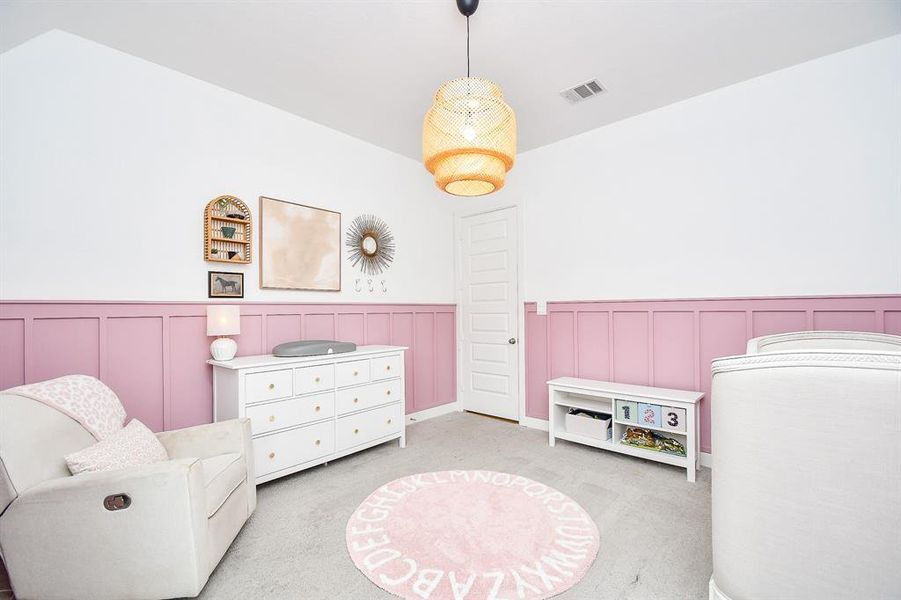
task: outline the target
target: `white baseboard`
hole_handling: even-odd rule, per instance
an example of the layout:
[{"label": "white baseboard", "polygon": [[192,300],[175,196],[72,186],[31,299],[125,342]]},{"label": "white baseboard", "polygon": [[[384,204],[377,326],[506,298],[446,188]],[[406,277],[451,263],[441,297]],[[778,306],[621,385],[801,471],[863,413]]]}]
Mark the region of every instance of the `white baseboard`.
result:
[{"label": "white baseboard", "polygon": [[419,422],[461,410],[458,402],[452,402],[450,403],[408,414],[406,416],[406,423],[408,424],[416,422]]},{"label": "white baseboard", "polygon": [[[548,421],[531,417],[524,417],[519,420],[519,424],[522,426],[544,431],[548,431],[549,427]],[[711,468],[712,462],[712,454],[705,452],[699,452],[699,462],[701,467]]]},{"label": "white baseboard", "polygon": [[523,417],[519,420],[519,424],[522,426],[540,430],[545,431],[549,431],[549,426],[548,421],[531,417]]}]

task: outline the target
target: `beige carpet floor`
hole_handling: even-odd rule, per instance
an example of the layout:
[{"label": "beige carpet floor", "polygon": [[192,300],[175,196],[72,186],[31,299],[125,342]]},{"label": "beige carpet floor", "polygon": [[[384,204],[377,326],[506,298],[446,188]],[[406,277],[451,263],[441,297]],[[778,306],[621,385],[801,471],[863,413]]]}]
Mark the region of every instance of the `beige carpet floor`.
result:
[{"label": "beige carpet floor", "polygon": [[707,583],[712,570],[710,532],[710,471],[702,469],[697,483],[687,483],[684,470],[564,442],[550,449],[545,433],[506,422],[466,413],[455,413],[408,426],[408,448],[401,450],[395,441],[258,487],[258,508],[211,577],[200,598],[208,599],[380,600],[394,597],[377,588],[353,566],[345,547],[345,525],[352,512],[373,490],[390,481],[412,473],[456,469],[485,469],[519,474],[549,485],[576,499],[592,516],[602,533],[599,555],[582,582],[557,598],[564,600],[652,600],[701,600],[707,597]]}]

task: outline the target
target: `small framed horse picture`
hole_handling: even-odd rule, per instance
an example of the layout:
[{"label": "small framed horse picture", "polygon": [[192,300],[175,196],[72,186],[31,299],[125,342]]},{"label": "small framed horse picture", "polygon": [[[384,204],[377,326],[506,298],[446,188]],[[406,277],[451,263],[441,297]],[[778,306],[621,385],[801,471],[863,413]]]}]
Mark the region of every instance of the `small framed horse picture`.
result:
[{"label": "small framed horse picture", "polygon": [[244,298],[244,273],[208,271],[208,298]]}]

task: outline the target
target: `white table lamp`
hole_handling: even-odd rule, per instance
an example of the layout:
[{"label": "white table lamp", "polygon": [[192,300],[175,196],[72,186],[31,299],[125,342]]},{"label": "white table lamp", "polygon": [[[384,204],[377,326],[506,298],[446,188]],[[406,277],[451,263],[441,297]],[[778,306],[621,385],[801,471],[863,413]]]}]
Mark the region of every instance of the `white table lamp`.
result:
[{"label": "white table lamp", "polygon": [[210,349],[213,359],[225,361],[233,359],[237,351],[237,344],[232,338],[222,336],[236,335],[240,333],[240,307],[235,305],[207,305],[207,336],[220,336],[211,343]]}]

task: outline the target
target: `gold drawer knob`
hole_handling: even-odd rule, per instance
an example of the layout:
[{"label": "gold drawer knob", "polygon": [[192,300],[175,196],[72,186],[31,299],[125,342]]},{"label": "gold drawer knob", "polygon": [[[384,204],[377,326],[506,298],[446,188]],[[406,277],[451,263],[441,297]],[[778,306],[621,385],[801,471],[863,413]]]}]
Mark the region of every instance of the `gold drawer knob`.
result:
[{"label": "gold drawer knob", "polygon": [[390,396],[391,395],[391,391],[390,389],[386,391],[386,394]]},{"label": "gold drawer knob", "polygon": [[358,434],[359,433],[359,429],[354,429],[354,434]]},{"label": "gold drawer knob", "polygon": [[353,374],[354,376],[358,376],[358,371],[354,371]]},{"label": "gold drawer knob", "polygon": [[391,425],[390,424],[392,423],[392,419],[388,418],[390,419],[387,419],[387,424]]},{"label": "gold drawer knob", "polygon": [[274,452],[270,452],[268,456],[270,459],[274,459],[275,455],[275,453]]},{"label": "gold drawer knob", "polygon": [[353,401],[355,404],[359,402],[359,399],[358,398],[354,398]]},{"label": "gold drawer knob", "polygon": [[321,408],[318,404],[316,407],[315,405],[315,411],[318,412],[322,409]]},{"label": "gold drawer knob", "polygon": [[270,415],[269,420],[269,422],[274,422],[276,418],[274,415]]},{"label": "gold drawer knob", "polygon": [[320,377],[315,377],[314,381],[315,383],[319,383],[320,381]]},{"label": "gold drawer knob", "polygon": [[275,388],[275,384],[274,383],[270,383],[267,388],[271,390]]},{"label": "gold drawer knob", "polygon": [[317,439],[316,441],[315,439],[315,445],[318,446],[319,446],[321,442]]}]

